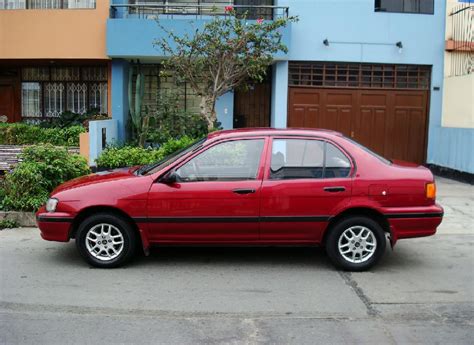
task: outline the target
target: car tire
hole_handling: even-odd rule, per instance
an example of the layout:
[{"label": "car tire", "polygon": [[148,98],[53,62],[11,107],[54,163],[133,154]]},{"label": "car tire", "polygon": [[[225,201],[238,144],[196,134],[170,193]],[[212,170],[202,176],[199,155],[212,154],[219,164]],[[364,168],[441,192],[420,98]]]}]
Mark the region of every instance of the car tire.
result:
[{"label": "car tire", "polygon": [[87,218],[79,225],[76,237],[76,245],[79,252],[86,262],[95,267],[102,268],[113,268],[121,266],[129,261],[134,256],[137,245],[137,238],[136,233],[128,221],[118,215],[103,213],[98,213]]},{"label": "car tire", "polygon": [[370,218],[362,216],[352,216],[340,220],[331,228],[326,240],[326,251],[333,264],[337,267],[349,271],[364,271],[374,266],[381,258],[385,252],[386,244],[386,240],[385,233],[379,223]]}]

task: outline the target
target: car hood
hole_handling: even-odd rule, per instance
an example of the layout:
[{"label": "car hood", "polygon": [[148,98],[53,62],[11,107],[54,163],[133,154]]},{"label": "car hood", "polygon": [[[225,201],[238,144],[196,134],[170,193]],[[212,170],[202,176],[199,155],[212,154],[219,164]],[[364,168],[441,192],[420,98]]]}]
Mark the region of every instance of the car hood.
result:
[{"label": "car hood", "polygon": [[111,170],[104,171],[76,178],[68,181],[60,185],[55,189],[53,190],[52,195],[64,191],[81,187],[86,186],[92,185],[100,183],[135,178],[136,176],[134,173],[137,167],[133,167],[131,168],[123,168]]}]

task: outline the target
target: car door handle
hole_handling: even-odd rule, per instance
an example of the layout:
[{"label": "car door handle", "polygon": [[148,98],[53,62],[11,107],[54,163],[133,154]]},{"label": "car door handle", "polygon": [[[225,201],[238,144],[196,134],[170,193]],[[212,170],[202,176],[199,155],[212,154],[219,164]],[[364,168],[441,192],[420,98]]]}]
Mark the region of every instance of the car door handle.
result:
[{"label": "car door handle", "polygon": [[333,187],[325,187],[323,188],[325,192],[332,192],[330,193],[338,192],[342,192],[346,190],[345,187],[341,186],[335,186]]},{"label": "car door handle", "polygon": [[254,189],[235,189],[234,188],[233,193],[240,194],[249,194],[254,193],[257,191]]}]

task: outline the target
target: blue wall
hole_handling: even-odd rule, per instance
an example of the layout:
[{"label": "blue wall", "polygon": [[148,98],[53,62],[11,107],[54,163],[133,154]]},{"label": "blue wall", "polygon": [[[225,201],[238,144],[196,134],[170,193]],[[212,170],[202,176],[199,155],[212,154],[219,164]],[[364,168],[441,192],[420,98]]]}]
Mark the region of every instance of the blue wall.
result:
[{"label": "blue wall", "polygon": [[[429,112],[429,129],[427,162],[464,171],[474,172],[474,158],[470,150],[473,146],[473,129],[444,128],[441,124],[445,20],[445,0],[435,0],[435,15],[374,12],[374,0],[275,0],[277,6],[288,6],[290,15],[299,15],[299,22],[293,24],[284,31],[284,42],[290,47],[289,54],[275,57],[273,72],[271,124],[275,127],[286,127],[288,102],[288,61],[329,61],[410,64],[432,65],[432,75]],[[161,35],[154,20],[131,18],[122,13],[123,19],[109,19],[107,25],[107,52],[111,57],[152,59],[162,54],[150,43]],[[201,27],[206,19],[190,19],[177,17],[173,19],[161,19],[162,26],[182,34]],[[219,119],[225,128],[232,128],[233,96],[229,94],[224,96],[218,101],[217,108]],[[403,49],[400,53],[394,43],[403,42]],[[322,44],[325,39],[330,41],[329,47]],[[123,97],[118,99],[124,109]],[[116,103],[114,92],[112,103]],[[229,114],[223,114],[226,107]],[[125,0],[113,0],[120,2]]]},{"label": "blue wall", "polygon": [[129,64],[126,60],[120,59],[112,59],[112,66],[112,115],[113,119],[117,120],[118,124],[118,141],[123,142],[126,138],[126,131],[128,118],[129,114],[128,95]]}]

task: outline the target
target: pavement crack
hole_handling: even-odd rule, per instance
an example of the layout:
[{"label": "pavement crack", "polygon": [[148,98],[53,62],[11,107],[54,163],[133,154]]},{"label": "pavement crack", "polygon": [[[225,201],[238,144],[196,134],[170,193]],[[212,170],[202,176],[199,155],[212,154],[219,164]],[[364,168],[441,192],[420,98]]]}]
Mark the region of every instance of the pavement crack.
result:
[{"label": "pavement crack", "polygon": [[364,292],[362,288],[359,287],[356,281],[352,278],[352,274],[349,272],[344,272],[340,271],[339,273],[342,278],[348,286],[350,286],[362,302],[366,307],[368,315],[374,317],[379,316],[379,312],[374,308],[372,303],[368,297]]}]

